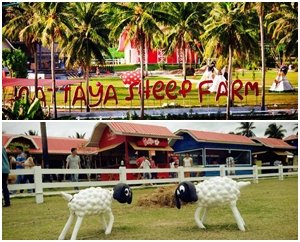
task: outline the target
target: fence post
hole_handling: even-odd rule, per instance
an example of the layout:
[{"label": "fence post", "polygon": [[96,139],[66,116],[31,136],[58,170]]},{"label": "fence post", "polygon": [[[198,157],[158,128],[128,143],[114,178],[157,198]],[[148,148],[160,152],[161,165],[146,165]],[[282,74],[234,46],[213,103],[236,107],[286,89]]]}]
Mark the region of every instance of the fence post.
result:
[{"label": "fence post", "polygon": [[253,183],[258,183],[258,169],[257,165],[254,165],[253,168]]},{"label": "fence post", "polygon": [[184,180],[184,167],[183,166],[179,166],[178,169],[178,174],[179,182],[183,182]]},{"label": "fence post", "polygon": [[220,176],[222,177],[226,176],[225,169],[225,165],[220,165]]},{"label": "fence post", "polygon": [[126,183],[127,179],[126,168],[127,167],[121,166],[119,168],[120,173],[119,178],[120,182],[125,183]]},{"label": "fence post", "polygon": [[281,165],[280,164],[278,168],[279,176],[279,180],[283,180],[284,179],[283,172],[283,166]]},{"label": "fence post", "polygon": [[42,171],[41,166],[36,166],[32,169],[34,169],[34,175],[35,193],[36,203],[39,204],[44,202],[43,193],[42,173]]}]

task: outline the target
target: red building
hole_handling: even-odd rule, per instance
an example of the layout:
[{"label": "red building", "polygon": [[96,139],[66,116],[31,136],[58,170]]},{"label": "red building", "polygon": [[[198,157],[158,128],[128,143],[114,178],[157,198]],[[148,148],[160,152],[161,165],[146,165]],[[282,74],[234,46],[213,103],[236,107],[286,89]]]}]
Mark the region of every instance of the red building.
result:
[{"label": "red building", "polygon": [[[100,162],[99,167],[108,168],[118,168],[123,163],[128,168],[137,168],[137,159],[143,156],[147,156],[155,161],[158,168],[162,168],[169,167],[168,159],[169,153],[174,151],[168,144],[169,139],[179,139],[181,138],[173,134],[170,130],[165,127],[160,126],[148,125],[134,123],[114,122],[108,123],[100,123],[95,126],[91,137],[86,147],[98,147],[98,161]],[[128,179],[134,179],[136,174],[129,174]],[[159,177],[169,176],[167,174],[159,174]]]},{"label": "red building", "polygon": [[[123,31],[119,39],[119,42],[118,51],[123,52],[124,52],[125,57],[125,63],[128,64],[139,64],[140,62],[140,57],[139,50],[136,45],[136,43],[132,40],[128,40],[128,35],[127,31]],[[170,64],[177,64],[182,63],[182,61],[183,57],[182,52],[177,49],[171,54],[170,55],[166,55],[163,50],[159,49],[149,49],[148,52],[148,64],[155,64],[159,63]],[[198,63],[198,54],[191,50],[187,44],[186,51],[186,63]]]},{"label": "red building", "polygon": [[[81,139],[61,137],[47,137],[48,144],[49,162],[49,168],[60,168],[65,167],[65,163],[67,155],[71,154],[71,148],[77,148],[79,154],[82,158],[82,164],[87,160],[83,158],[89,157],[91,169],[95,167],[92,163],[93,162],[91,155],[97,150],[94,148],[86,147],[87,139]],[[20,144],[27,148],[30,153],[34,158],[36,164],[42,165],[42,143],[41,136],[16,135],[8,134],[2,134],[2,145],[6,148],[8,155],[14,155],[14,150],[9,149],[15,146],[15,144]]]}]

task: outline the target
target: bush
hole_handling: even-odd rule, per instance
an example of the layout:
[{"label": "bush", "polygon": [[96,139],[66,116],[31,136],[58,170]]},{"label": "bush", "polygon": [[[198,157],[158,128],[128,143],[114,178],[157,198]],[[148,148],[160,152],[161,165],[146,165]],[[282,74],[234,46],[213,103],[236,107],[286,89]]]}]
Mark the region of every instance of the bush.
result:
[{"label": "bush", "polygon": [[27,76],[27,58],[25,54],[25,53],[18,49],[12,50],[4,49],[2,52],[2,65],[8,68],[11,76],[19,78],[26,78]]}]

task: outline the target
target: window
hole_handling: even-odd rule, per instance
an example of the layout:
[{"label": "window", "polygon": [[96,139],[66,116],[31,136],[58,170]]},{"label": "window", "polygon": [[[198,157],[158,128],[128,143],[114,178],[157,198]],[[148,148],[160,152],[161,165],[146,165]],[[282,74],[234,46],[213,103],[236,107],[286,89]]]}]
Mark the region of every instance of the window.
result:
[{"label": "window", "polygon": [[[226,165],[228,162],[228,158],[231,157],[234,159],[234,165],[251,165],[251,152],[248,150],[235,150],[217,149],[206,149],[206,165],[210,166],[221,165]],[[227,163],[226,164],[226,159],[227,159]]]},{"label": "window", "polygon": [[198,149],[200,150],[188,151],[181,153],[177,154],[179,155],[180,164],[182,165],[183,159],[184,158],[186,153],[189,153],[190,157],[192,157],[193,161],[193,165],[195,166],[199,165],[203,165],[203,151],[202,149]]}]

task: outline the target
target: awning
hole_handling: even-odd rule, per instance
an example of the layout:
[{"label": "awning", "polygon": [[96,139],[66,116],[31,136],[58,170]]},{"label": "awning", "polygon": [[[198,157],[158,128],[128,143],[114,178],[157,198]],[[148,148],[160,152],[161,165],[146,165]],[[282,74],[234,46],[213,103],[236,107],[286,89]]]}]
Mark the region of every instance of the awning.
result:
[{"label": "awning", "polygon": [[274,151],[274,153],[280,156],[286,156],[293,157],[294,156],[293,153],[286,151]]},{"label": "awning", "polygon": [[261,151],[257,152],[252,152],[252,155],[258,155],[267,153],[267,151]]},{"label": "awning", "polygon": [[142,147],[138,146],[133,142],[129,142],[129,143],[132,147],[133,149],[138,150],[146,150],[151,151],[149,150],[160,151],[174,151],[169,145],[165,147]]},{"label": "awning", "polygon": [[117,147],[123,143],[124,142],[119,142],[121,143],[118,143],[105,147],[98,149],[94,152],[92,153],[95,154],[101,152],[102,152],[113,149]]}]

